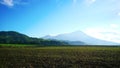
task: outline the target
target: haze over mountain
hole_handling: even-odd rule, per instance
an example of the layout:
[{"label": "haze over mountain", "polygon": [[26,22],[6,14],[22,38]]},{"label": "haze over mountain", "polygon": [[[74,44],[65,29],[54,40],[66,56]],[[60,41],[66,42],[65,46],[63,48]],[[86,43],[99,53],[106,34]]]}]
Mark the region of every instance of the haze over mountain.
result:
[{"label": "haze over mountain", "polygon": [[78,41],[83,42],[90,45],[117,45],[118,43],[108,41],[104,40],[103,40],[96,38],[90,36],[81,31],[75,31],[75,32],[63,34],[60,34],[56,36],[50,36],[48,35],[42,38],[47,39],[52,39],[61,40],[74,41]]}]

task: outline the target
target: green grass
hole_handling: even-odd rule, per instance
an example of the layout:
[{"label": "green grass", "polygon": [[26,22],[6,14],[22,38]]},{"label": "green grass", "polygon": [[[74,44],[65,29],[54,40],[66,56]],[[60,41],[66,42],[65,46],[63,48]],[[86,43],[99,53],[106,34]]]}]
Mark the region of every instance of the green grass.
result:
[{"label": "green grass", "polygon": [[[101,46],[100,47],[96,46],[91,46],[93,47],[87,46],[55,46],[37,47],[33,47],[34,45],[31,47],[16,47],[12,44],[11,45],[15,47],[11,47],[5,46],[4,47],[0,47],[0,68],[120,68],[120,47],[113,47],[109,46],[105,47]],[[21,46],[19,45],[17,44],[17,46]],[[27,44],[26,46],[28,46]]]},{"label": "green grass", "polygon": [[24,44],[0,44],[1,47],[18,47],[31,46],[36,46],[36,45]]}]

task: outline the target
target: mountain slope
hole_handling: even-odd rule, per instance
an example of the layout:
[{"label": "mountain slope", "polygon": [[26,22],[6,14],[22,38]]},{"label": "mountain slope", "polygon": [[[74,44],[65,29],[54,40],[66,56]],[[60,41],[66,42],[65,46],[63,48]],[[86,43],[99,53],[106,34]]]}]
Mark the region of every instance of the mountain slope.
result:
[{"label": "mountain slope", "polygon": [[11,31],[1,31],[0,34],[0,43],[27,43],[27,42],[30,38],[27,36],[23,34],[17,33],[19,32]]},{"label": "mountain slope", "polygon": [[66,45],[67,43],[62,41],[50,40],[46,40],[37,38],[33,38],[23,34],[13,31],[0,31],[0,43],[5,44],[34,44],[47,45]]},{"label": "mountain slope", "polygon": [[61,34],[56,36],[46,36],[42,38],[47,39],[53,39],[62,40],[75,41],[80,41],[84,42],[88,44],[95,45],[117,45],[118,43],[111,42],[103,40],[102,40],[89,36],[83,32],[79,31],[74,32],[65,34]]}]

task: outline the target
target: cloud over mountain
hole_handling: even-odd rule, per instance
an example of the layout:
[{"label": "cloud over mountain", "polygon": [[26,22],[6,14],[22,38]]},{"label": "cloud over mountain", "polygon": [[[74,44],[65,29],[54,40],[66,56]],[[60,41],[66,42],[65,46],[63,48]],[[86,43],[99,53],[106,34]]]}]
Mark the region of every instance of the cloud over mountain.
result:
[{"label": "cloud over mountain", "polygon": [[115,24],[110,24],[110,28],[106,27],[108,28],[101,28],[103,27],[99,28],[89,28],[85,30],[85,33],[93,37],[100,39],[109,41],[113,42],[120,43],[120,33],[118,29],[119,29],[119,25]]}]

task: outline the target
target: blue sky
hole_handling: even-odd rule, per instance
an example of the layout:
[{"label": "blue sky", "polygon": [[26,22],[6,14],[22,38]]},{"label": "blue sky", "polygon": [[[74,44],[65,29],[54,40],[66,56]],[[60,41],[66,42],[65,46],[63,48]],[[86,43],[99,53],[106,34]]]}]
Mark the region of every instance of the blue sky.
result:
[{"label": "blue sky", "polygon": [[[92,36],[98,37],[99,38],[104,39],[107,37],[102,37],[106,35],[102,32],[115,32],[118,34],[120,30],[120,6],[120,0],[0,0],[0,31],[17,31],[29,35],[27,36],[37,37],[41,37],[47,35],[55,35],[63,33],[67,33],[77,31],[83,31],[88,34]],[[109,38],[113,37],[115,35],[110,35],[110,37]],[[120,43],[120,39],[116,41]],[[100,35],[101,33],[101,37]],[[107,39],[109,40],[111,39]]]}]

